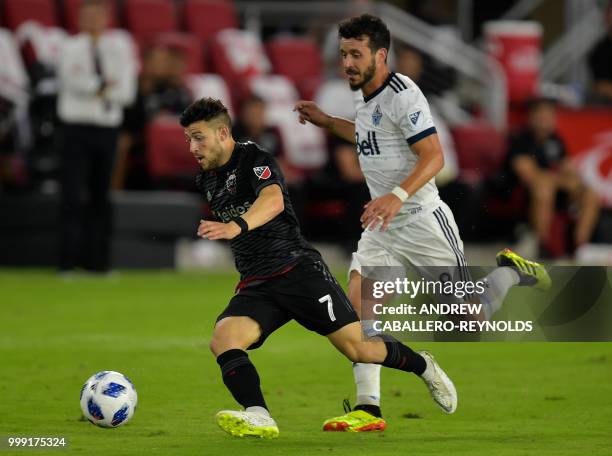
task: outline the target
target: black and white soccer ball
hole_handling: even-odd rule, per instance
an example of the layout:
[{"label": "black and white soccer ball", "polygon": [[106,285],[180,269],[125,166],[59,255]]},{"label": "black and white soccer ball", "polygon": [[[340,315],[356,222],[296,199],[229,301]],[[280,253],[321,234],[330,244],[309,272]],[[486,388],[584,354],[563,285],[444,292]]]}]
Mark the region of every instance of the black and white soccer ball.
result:
[{"label": "black and white soccer ball", "polygon": [[90,377],[82,387],[80,395],[80,405],[83,415],[93,424],[103,427],[118,427],[128,422],[134,414],[137,403],[137,393],[130,379],[121,373],[113,371],[101,371]]}]

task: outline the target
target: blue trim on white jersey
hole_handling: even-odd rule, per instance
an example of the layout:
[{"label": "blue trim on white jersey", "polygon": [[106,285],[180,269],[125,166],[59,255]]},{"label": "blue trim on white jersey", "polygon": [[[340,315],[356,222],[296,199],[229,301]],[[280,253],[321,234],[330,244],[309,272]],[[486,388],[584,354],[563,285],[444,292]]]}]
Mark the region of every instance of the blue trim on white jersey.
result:
[{"label": "blue trim on white jersey", "polygon": [[433,134],[437,133],[436,129],[435,127],[431,127],[411,137],[406,139],[406,140],[410,146],[411,146],[422,139]]}]

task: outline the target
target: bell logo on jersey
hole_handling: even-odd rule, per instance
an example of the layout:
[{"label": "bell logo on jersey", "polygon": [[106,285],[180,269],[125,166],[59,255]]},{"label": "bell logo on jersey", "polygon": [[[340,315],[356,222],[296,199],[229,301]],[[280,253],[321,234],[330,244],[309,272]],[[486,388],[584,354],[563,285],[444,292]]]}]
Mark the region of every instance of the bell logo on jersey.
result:
[{"label": "bell logo on jersey", "polygon": [[357,154],[367,156],[376,155],[380,155],[380,151],[378,145],[376,136],[376,132],[367,132],[367,138],[360,142],[359,132],[356,132],[356,142]]},{"label": "bell logo on jersey", "polygon": [[255,175],[261,180],[265,180],[271,177],[271,171],[269,167],[267,166],[259,166],[253,168]]}]

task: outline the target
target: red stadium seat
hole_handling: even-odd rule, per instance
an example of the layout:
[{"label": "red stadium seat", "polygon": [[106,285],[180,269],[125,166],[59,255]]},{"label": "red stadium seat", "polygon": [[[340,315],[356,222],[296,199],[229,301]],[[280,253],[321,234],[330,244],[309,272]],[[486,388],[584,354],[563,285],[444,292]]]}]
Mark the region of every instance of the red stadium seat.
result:
[{"label": "red stadium seat", "polygon": [[56,26],[58,23],[57,18],[57,14],[54,0],[4,0],[4,13],[6,25],[14,31],[24,22],[30,20],[36,21],[45,26]]},{"label": "red stadium seat", "polygon": [[150,176],[155,180],[168,180],[177,179],[194,176],[197,172],[199,168],[198,164],[194,158],[189,152],[189,148],[185,141],[184,131],[174,116],[166,116],[154,120],[148,125],[146,133],[147,155],[147,160]]},{"label": "red stadium seat", "polygon": [[258,36],[250,32],[236,29],[225,29],[216,35],[209,50],[211,61],[211,70],[223,77],[231,89],[235,107],[239,105],[241,99],[248,94],[248,79],[269,73],[270,63]]},{"label": "red stadium seat", "polygon": [[454,127],[452,131],[459,163],[460,173],[460,177],[464,180],[470,182],[477,182],[498,172],[502,164],[505,154],[506,141],[504,133],[500,132],[493,126],[484,122],[477,122],[475,123]]},{"label": "red stadium seat", "polygon": [[194,99],[199,99],[205,97],[213,97],[221,100],[228,110],[231,118],[234,118],[234,113],[232,101],[229,89],[223,78],[216,74],[193,74],[187,76],[185,81],[192,94]]},{"label": "red stadium seat", "polygon": [[141,43],[149,39],[153,36],[159,33],[177,31],[178,27],[178,18],[175,3],[170,0],[126,0],[124,4],[125,19],[127,27],[132,33],[137,41]]},{"label": "red stadium seat", "polygon": [[[77,33],[79,30],[79,11],[83,0],[62,0],[63,12],[62,10],[64,23],[69,33]],[[117,28],[119,24],[117,18],[117,8],[115,0],[107,0],[110,16],[110,21],[109,26],[112,28]]]},{"label": "red stadium seat", "polygon": [[210,41],[219,31],[228,28],[238,28],[238,22],[235,9],[232,1],[220,0],[185,0],[184,7],[184,12],[185,22],[187,30],[196,35],[201,39],[203,43]]},{"label": "red stadium seat", "polygon": [[205,72],[204,63],[204,54],[203,47],[200,41],[196,36],[187,33],[171,32],[167,32],[154,36],[153,45],[169,48],[178,49],[184,54],[186,62],[186,73],[191,74],[196,74]]},{"label": "red stadium seat", "polygon": [[316,44],[311,40],[306,38],[292,37],[280,37],[274,39],[267,43],[266,49],[273,67],[273,72],[287,77],[293,81],[302,95],[307,99],[312,99],[322,76],[322,70],[323,66],[320,51]]}]

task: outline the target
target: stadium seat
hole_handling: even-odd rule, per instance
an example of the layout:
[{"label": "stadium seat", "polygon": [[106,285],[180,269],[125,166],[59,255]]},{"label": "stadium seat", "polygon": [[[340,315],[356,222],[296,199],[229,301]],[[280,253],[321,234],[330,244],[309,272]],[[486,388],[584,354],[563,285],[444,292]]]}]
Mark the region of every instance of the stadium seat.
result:
[{"label": "stadium seat", "polygon": [[254,94],[266,101],[266,123],[279,131],[283,145],[284,153],[288,163],[294,170],[302,174],[307,175],[320,169],[327,161],[326,141],[325,135],[321,129],[311,124],[299,125],[296,114],[292,112],[294,105],[299,100],[299,95],[292,81],[285,76],[277,75],[259,75],[251,78],[248,83],[248,93]]},{"label": "stadium seat", "polygon": [[218,33],[213,40],[210,50],[211,70],[221,75],[231,89],[234,105],[237,106],[242,98],[248,93],[248,80],[253,77],[268,73],[271,67],[270,63],[266,55],[262,44],[258,36],[252,32],[234,29],[227,29]]},{"label": "stadium seat", "polygon": [[148,125],[146,133],[147,155],[147,161],[150,174],[153,180],[158,181],[179,180],[182,178],[192,178],[197,172],[199,168],[197,163],[193,156],[189,153],[189,149],[186,143],[183,129],[174,116],[163,116],[154,120]]},{"label": "stadium seat", "polygon": [[14,31],[24,22],[29,20],[36,21],[45,26],[54,26],[58,25],[56,8],[54,0],[4,0],[4,15],[6,25]]},{"label": "stadium seat", "polygon": [[465,181],[472,183],[478,182],[485,178],[493,175],[498,172],[504,159],[506,142],[504,134],[490,124],[483,122],[477,122],[469,124],[453,127],[452,131],[459,163],[460,174],[460,178]]},{"label": "stadium seat", "polygon": [[[62,0],[62,17],[67,30],[70,33],[77,33],[79,30],[79,11],[83,0]],[[117,28],[119,24],[117,17],[117,7],[116,2],[112,0],[108,0],[107,3],[109,8],[110,18],[109,26],[112,28]]]},{"label": "stadium seat", "polygon": [[235,9],[232,1],[226,0],[185,0],[184,7],[184,14],[186,29],[200,38],[203,43],[207,43],[220,31],[229,28],[238,28],[238,22]]},{"label": "stadium seat", "polygon": [[177,31],[178,27],[178,18],[175,3],[170,0],[125,0],[124,5],[125,20],[127,28],[131,31],[137,41],[141,44],[155,35],[159,33]]},{"label": "stadium seat", "polygon": [[299,95],[292,81],[284,76],[278,75],[262,75],[251,78],[248,84],[250,93],[254,94],[263,99],[269,107],[274,106],[293,106],[299,99]]},{"label": "stadium seat", "polygon": [[312,99],[317,88],[321,80],[323,64],[319,48],[312,40],[306,38],[292,37],[280,37],[269,41],[265,46],[273,68],[273,72],[287,77],[293,81],[304,98],[308,99]]},{"label": "stadium seat", "polygon": [[196,74],[205,72],[204,63],[204,54],[203,47],[200,41],[195,35],[187,33],[171,32],[167,32],[156,35],[152,42],[155,45],[170,48],[178,49],[184,54],[186,62],[186,72],[189,74]]},{"label": "stadium seat", "polygon": [[205,97],[212,97],[220,99],[229,111],[230,117],[234,118],[234,111],[230,92],[224,80],[219,76],[215,74],[191,74],[193,75],[188,75],[185,82],[192,93],[194,99],[199,99]]}]

